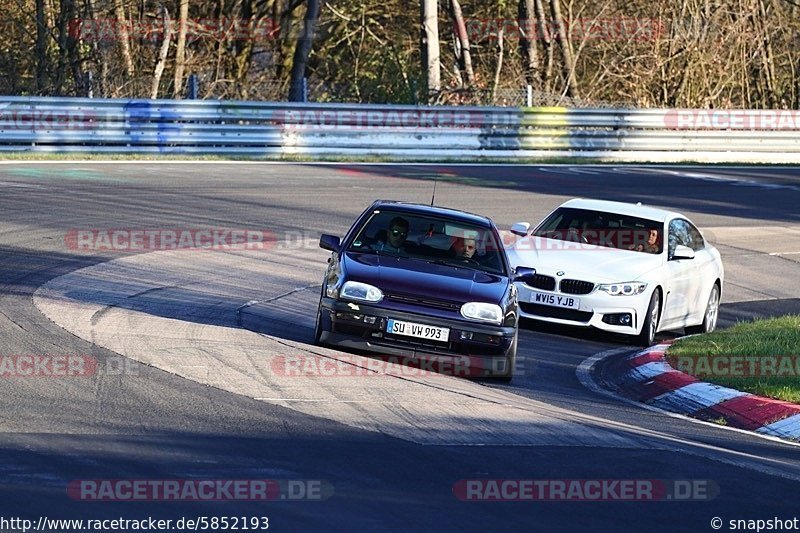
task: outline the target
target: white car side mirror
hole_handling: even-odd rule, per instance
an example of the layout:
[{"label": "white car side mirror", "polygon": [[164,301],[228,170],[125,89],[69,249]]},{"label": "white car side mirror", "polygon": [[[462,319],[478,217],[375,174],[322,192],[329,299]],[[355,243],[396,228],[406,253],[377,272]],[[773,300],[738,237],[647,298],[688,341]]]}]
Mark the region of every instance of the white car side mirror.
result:
[{"label": "white car side mirror", "polygon": [[510,231],[515,234],[523,237],[527,236],[528,232],[530,228],[530,224],[527,222],[518,222],[511,226]]},{"label": "white car side mirror", "polygon": [[673,254],[672,258],[673,260],[688,259],[694,259],[695,255],[694,251],[690,248],[686,246],[682,245],[677,245]]}]

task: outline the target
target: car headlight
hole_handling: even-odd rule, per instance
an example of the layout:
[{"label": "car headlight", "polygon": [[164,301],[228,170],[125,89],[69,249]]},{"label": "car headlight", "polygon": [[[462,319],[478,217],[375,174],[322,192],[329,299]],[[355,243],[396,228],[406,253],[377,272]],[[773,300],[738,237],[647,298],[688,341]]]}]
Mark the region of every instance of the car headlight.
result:
[{"label": "car headlight", "polygon": [[494,323],[498,324],[502,323],[503,315],[502,309],[499,305],[480,302],[469,302],[461,306],[461,315],[468,319]]},{"label": "car headlight", "polygon": [[346,281],[342,287],[340,293],[340,297],[356,300],[375,303],[381,301],[383,298],[383,294],[381,290],[374,286],[364,283],[353,281]]},{"label": "car headlight", "polygon": [[609,295],[616,296],[620,295],[625,296],[631,296],[640,294],[645,291],[647,284],[642,282],[620,282],[622,283],[602,284],[598,285],[598,289],[607,292]]}]

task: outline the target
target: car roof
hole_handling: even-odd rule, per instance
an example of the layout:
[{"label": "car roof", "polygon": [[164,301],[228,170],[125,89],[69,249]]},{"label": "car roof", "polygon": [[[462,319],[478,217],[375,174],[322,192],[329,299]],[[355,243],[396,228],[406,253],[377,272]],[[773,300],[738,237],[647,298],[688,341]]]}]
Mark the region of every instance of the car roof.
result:
[{"label": "car roof", "polygon": [[576,198],[563,203],[558,207],[565,207],[592,210],[608,212],[648,219],[662,222],[674,218],[687,218],[679,213],[654,207],[638,204],[594,199]]},{"label": "car roof", "polygon": [[478,225],[486,227],[490,227],[494,225],[488,217],[470,213],[455,209],[429,205],[389,200],[377,200],[372,205],[370,209],[389,209],[415,215],[431,215],[449,218],[455,218]]}]

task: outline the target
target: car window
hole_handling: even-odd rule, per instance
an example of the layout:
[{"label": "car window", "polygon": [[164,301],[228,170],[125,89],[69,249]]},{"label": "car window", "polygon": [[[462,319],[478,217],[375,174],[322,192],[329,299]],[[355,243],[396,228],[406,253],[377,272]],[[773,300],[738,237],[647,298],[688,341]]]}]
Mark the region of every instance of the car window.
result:
[{"label": "car window", "polygon": [[[534,230],[533,235],[550,239],[555,239],[653,254],[661,253],[663,244],[663,223],[658,221],[614,213],[593,210],[562,207],[553,212]],[[650,238],[652,231],[655,237]]]},{"label": "car window", "polygon": [[683,219],[675,219],[670,222],[669,229],[669,245],[668,252],[670,260],[673,257],[676,245],[681,245],[686,246],[695,251],[702,250],[705,246],[704,240],[698,229],[688,221]]},{"label": "car window", "polygon": [[684,222],[688,225],[690,235],[692,239],[692,249],[695,251],[699,251],[705,247],[705,243],[701,233],[694,225],[687,221]]},{"label": "car window", "polygon": [[424,216],[389,210],[381,210],[372,214],[359,230],[347,251],[380,253],[430,261],[439,261],[461,267],[467,267],[498,274],[506,275],[506,269],[502,254],[503,250],[491,230],[461,220]]}]

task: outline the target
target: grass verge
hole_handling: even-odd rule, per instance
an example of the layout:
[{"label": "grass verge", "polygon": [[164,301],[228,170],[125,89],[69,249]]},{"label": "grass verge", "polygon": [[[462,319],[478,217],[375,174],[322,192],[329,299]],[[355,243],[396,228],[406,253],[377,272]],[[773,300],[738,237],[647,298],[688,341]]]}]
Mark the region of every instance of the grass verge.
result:
[{"label": "grass verge", "polygon": [[703,335],[680,339],[670,346],[666,355],[668,361],[674,368],[696,376],[705,381],[759,395],[800,404],[800,314],[781,317],[740,323],[730,328]]}]

